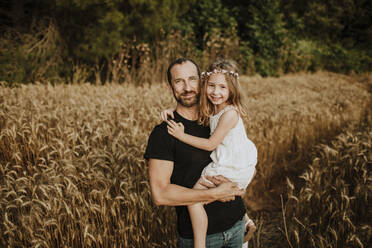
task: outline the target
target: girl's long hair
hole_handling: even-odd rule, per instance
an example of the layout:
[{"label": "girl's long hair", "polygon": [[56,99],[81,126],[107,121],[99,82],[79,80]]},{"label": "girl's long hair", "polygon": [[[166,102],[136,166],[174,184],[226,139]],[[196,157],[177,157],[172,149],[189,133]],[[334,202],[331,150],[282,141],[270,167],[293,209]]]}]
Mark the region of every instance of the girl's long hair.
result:
[{"label": "girl's long hair", "polygon": [[205,73],[204,72],[201,78],[201,90],[200,109],[200,113],[198,121],[199,124],[207,126],[209,125],[209,118],[214,114],[214,106],[209,100],[207,96],[207,91],[208,81],[210,76],[209,74],[215,71],[221,70],[228,71],[224,75],[229,88],[229,97],[228,102],[236,108],[242,118],[246,118],[247,116],[246,108],[244,102],[244,95],[240,86],[237,66],[235,62],[230,60],[218,59],[210,65]]}]

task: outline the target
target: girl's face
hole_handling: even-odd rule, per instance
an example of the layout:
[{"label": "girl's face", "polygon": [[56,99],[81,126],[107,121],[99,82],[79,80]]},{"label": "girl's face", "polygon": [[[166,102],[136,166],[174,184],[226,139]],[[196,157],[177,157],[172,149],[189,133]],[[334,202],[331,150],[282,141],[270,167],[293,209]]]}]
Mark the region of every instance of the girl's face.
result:
[{"label": "girl's face", "polygon": [[208,98],[214,106],[218,109],[227,105],[230,94],[230,92],[228,84],[225,78],[225,75],[221,73],[216,73],[218,74],[212,74],[209,78],[206,87],[206,93]]}]

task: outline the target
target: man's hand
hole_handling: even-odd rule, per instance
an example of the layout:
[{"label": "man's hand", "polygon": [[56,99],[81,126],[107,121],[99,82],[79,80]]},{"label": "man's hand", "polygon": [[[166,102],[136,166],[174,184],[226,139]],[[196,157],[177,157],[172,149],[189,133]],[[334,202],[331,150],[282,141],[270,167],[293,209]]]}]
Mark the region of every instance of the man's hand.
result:
[{"label": "man's hand", "polygon": [[243,190],[238,188],[237,184],[230,181],[226,178],[222,176],[218,176],[212,177],[207,176],[206,179],[207,179],[214,184],[212,184],[202,180],[201,184],[204,186],[208,188],[216,188],[214,189],[216,196],[216,200],[218,200],[224,202],[231,201],[235,199],[235,196],[241,196],[246,192]]}]

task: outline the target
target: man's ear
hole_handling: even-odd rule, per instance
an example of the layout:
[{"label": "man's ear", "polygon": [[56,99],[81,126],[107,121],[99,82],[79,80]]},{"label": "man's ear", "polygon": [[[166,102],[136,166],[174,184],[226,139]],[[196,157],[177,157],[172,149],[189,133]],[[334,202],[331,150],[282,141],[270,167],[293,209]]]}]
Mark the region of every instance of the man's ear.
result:
[{"label": "man's ear", "polygon": [[173,90],[170,84],[168,83],[167,82],[167,87],[170,92],[173,93]]}]

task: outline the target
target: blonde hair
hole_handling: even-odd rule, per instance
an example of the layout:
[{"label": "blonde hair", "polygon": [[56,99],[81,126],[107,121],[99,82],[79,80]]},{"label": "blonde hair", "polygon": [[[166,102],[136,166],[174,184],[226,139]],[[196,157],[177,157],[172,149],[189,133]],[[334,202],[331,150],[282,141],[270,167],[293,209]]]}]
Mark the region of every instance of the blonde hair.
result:
[{"label": "blonde hair", "polygon": [[247,116],[244,103],[243,101],[244,95],[242,91],[241,86],[239,82],[238,69],[236,64],[234,61],[222,59],[218,59],[211,64],[208,68],[206,72],[202,73],[201,82],[201,91],[200,108],[200,112],[199,116],[198,123],[205,126],[209,125],[209,120],[210,116],[214,114],[214,106],[208,99],[206,91],[210,75],[218,73],[223,73],[229,88],[229,97],[228,102],[235,107],[238,111],[241,117],[246,118]]}]

